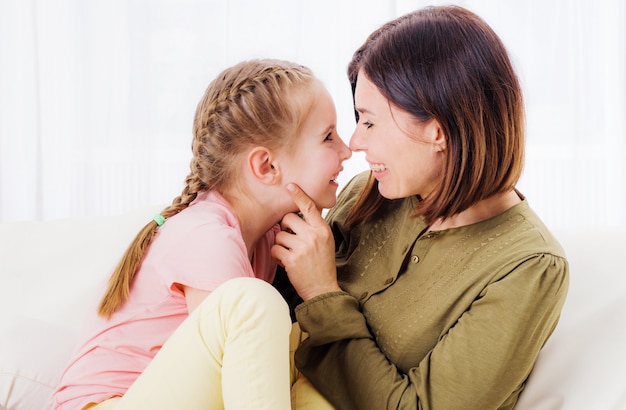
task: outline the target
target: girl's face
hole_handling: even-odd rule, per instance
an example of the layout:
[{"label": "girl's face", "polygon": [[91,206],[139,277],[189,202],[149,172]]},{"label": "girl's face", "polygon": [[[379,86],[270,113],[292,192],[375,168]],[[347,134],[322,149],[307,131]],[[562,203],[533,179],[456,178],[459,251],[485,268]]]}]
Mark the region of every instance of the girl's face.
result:
[{"label": "girl's face", "polygon": [[363,151],[374,177],[377,179],[379,192],[384,197],[390,199],[402,198],[415,195],[427,196],[439,182],[444,160],[445,139],[437,121],[431,120],[421,123],[412,115],[391,104],[361,70],[358,76],[355,92],[355,108],[359,115],[359,120],[350,141],[351,151]]},{"label": "girl's face", "polygon": [[295,142],[284,159],[282,169],[285,183],[293,182],[302,188],[311,198],[319,208],[329,208],[335,205],[338,185],[337,176],[343,169],[342,163],[352,155],[351,151],[338,134],[336,128],[336,113],[334,104],[328,92],[320,82],[315,81],[312,86],[299,92],[304,94],[297,97],[309,101],[313,98],[306,116],[302,121]]}]

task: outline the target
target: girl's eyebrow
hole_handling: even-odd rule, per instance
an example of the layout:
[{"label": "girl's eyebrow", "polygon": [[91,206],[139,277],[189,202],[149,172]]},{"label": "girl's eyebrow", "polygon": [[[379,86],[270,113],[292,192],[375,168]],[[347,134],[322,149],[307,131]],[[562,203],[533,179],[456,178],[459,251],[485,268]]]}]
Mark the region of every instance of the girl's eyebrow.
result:
[{"label": "girl's eyebrow", "polygon": [[325,128],[322,133],[323,135],[327,135],[328,133],[332,133],[336,128],[336,124],[331,124]]}]

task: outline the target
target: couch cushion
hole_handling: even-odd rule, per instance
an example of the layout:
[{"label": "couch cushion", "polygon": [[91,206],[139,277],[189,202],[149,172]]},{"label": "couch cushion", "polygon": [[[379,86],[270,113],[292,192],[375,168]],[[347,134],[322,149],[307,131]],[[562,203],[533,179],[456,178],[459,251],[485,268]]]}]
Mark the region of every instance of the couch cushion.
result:
[{"label": "couch cushion", "polygon": [[76,218],[43,222],[24,222],[0,224],[0,409],[19,410],[38,410],[48,408],[48,400],[75,346],[79,329],[87,309],[95,309],[99,300],[100,287],[134,236],[162,207],[142,208],[122,215],[102,217]]},{"label": "couch cushion", "polygon": [[526,387],[515,410],[626,409],[626,386],[624,382],[626,330],[626,266],[622,259],[626,246],[626,232],[619,230],[598,230],[591,229],[583,231],[563,231],[555,233],[565,250],[570,264],[570,288],[558,326],[542,351]]},{"label": "couch cushion", "polygon": [[46,404],[58,381],[61,371],[69,359],[76,339],[76,330],[35,319],[19,316],[11,323],[3,323],[0,333],[0,409],[42,409],[49,408]]}]

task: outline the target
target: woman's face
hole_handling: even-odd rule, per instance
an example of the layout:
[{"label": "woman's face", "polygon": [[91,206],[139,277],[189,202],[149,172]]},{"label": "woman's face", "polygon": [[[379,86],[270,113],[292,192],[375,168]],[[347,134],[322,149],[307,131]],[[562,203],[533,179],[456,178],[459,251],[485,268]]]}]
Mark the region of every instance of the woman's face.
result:
[{"label": "woman's face", "polygon": [[421,123],[412,115],[391,104],[361,70],[358,76],[355,92],[355,108],[360,117],[350,141],[350,150],[364,152],[374,177],[378,180],[378,188],[382,196],[389,199],[402,198],[419,194],[424,198],[431,192],[439,181],[443,165],[445,149],[445,139],[438,122],[434,119]]}]

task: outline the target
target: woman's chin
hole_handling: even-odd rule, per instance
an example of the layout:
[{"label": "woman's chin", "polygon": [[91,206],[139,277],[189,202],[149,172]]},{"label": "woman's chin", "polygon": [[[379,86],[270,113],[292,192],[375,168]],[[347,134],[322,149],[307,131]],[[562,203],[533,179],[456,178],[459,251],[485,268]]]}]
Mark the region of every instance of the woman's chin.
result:
[{"label": "woman's chin", "polygon": [[378,190],[380,195],[386,199],[392,200],[406,197],[408,195],[403,195],[399,190],[395,189],[391,189],[382,185],[379,182],[378,186]]}]

